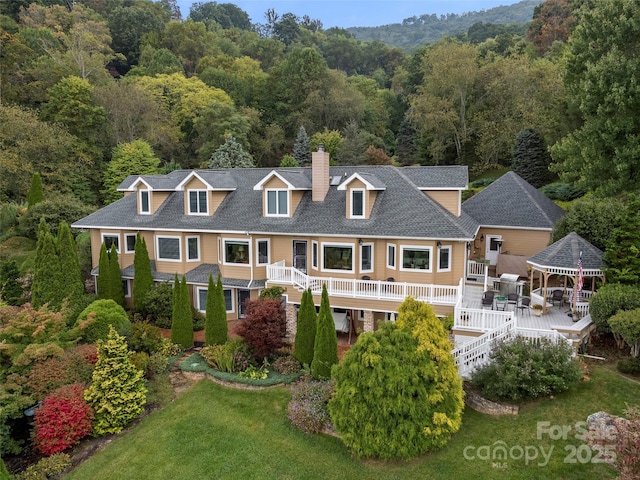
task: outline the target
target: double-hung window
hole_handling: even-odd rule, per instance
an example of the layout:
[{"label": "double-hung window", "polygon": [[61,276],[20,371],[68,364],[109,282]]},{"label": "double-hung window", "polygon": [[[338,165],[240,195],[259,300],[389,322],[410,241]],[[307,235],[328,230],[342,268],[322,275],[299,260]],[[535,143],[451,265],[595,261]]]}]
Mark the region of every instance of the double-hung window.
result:
[{"label": "double-hung window", "polygon": [[199,236],[186,236],[187,256],[187,261],[200,261],[200,247]]},{"label": "double-hung window", "polygon": [[270,263],[269,252],[269,245],[270,243],[268,239],[256,240],[257,256],[257,260],[256,265],[266,265]]},{"label": "double-hung window", "polygon": [[125,253],[135,253],[136,234],[125,234]]},{"label": "double-hung window", "polygon": [[207,190],[188,190],[189,206],[189,214],[196,215],[203,215],[207,214],[208,210],[207,199]]},{"label": "double-hung window", "polygon": [[442,246],[438,248],[438,271],[451,271],[451,246]]},{"label": "double-hung window", "polygon": [[365,243],[360,246],[360,272],[373,272],[373,243]]},{"label": "double-hung window", "polygon": [[288,200],[289,194],[288,190],[280,189],[270,189],[266,191],[267,207],[267,216],[288,216],[289,209],[288,206]]},{"label": "double-hung window", "polygon": [[387,268],[395,269],[396,267],[396,245],[394,244],[387,244]]}]

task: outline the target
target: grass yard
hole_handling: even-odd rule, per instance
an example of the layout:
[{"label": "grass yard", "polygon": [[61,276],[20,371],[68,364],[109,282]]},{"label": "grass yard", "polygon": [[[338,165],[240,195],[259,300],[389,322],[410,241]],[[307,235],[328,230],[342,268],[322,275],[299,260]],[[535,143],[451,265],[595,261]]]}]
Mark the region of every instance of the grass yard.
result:
[{"label": "grass yard", "polygon": [[[524,406],[518,416],[491,417],[469,410],[465,412],[462,428],[444,449],[407,462],[386,463],[360,460],[351,456],[338,438],[307,435],[291,426],[285,415],[290,392],[285,388],[251,391],[224,388],[209,381],[201,381],[164,408],[144,418],[136,427],[117,438],[103,450],[79,466],[64,478],[72,480],[127,479],[339,479],[536,479],[541,478],[594,480],[617,477],[615,470],[606,465],[587,463],[592,454],[574,436],[574,425],[600,409],[619,415],[625,407],[625,402],[639,402],[640,385],[600,366],[593,366],[591,380],[572,392]],[[554,440],[545,435],[537,440],[537,421],[552,425],[573,427],[565,440]],[[497,441],[514,453],[504,461],[479,459],[483,451],[493,451]],[[519,448],[539,455],[527,463],[524,458],[517,459]],[[541,447],[550,460],[545,466],[541,452]],[[564,462],[573,459],[576,463]]]}]

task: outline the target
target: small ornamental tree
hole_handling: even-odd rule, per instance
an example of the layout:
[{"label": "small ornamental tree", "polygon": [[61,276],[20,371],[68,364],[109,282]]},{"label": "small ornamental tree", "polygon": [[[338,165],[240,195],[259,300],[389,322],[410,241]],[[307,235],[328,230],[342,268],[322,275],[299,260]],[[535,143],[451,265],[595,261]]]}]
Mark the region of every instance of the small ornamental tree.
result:
[{"label": "small ornamental tree", "polygon": [[444,328],[429,306],[409,298],[400,306],[398,322],[384,322],[377,331],[360,335],[354,347],[346,353],[342,363],[334,367],[332,373],[336,384],[335,393],[328,405],[335,428],[347,446],[358,456],[388,459],[409,458],[443,446],[460,427],[463,408],[462,384],[450,352],[451,346]]},{"label": "small ornamental tree", "polygon": [[118,255],[115,244],[112,244],[109,256],[109,289],[108,298],[110,298],[120,305],[125,306],[121,272]]},{"label": "small ornamental tree", "polygon": [[135,311],[145,313],[145,299],[148,293],[153,287],[153,279],[150,260],[148,251],[144,237],[137,232],[134,253],[134,267],[133,294],[133,307]]},{"label": "small ornamental tree", "polygon": [[109,255],[103,242],[100,249],[99,262],[99,267],[97,279],[97,295],[99,299],[105,299],[109,298],[109,293],[111,289],[110,285],[111,283],[110,278]]},{"label": "small ornamental tree", "polygon": [[40,176],[37,172],[32,175],[31,185],[29,191],[27,194],[27,200],[28,208],[30,208],[44,200],[43,188],[42,181]]},{"label": "small ornamental tree", "polygon": [[104,340],[106,339],[111,327],[115,327],[116,332],[122,335],[128,335],[131,330],[131,323],[127,314],[123,307],[110,299],[101,299],[93,302],[80,313],[76,322],[76,326],[87,343],[94,343],[99,340]]},{"label": "small ornamental tree", "polygon": [[301,364],[310,366],[313,360],[314,354],[314,348],[316,332],[317,316],[313,301],[313,297],[310,289],[306,289],[303,293],[300,306],[298,313],[298,320],[295,340],[294,355]]},{"label": "small ornamental tree", "polygon": [[176,273],[174,281],[173,294],[173,308],[171,330],[171,341],[176,344],[180,345],[182,348],[187,349],[193,346],[193,327],[190,302],[188,290],[185,276],[182,277],[182,282],[180,282]]},{"label": "small ornamental tree", "polygon": [[631,349],[630,353],[632,357],[638,358],[640,355],[640,308],[625,311],[621,310],[609,318],[608,322],[613,333],[620,336],[627,344]]},{"label": "small ornamental tree", "polygon": [[93,412],[91,408],[86,402],[83,396],[85,387],[80,384],[72,384],[59,388],[43,400],[42,404],[35,412],[34,447],[45,455],[52,455],[63,451],[78,443],[80,439],[90,434],[93,429]]},{"label": "small ornamental tree", "polygon": [[331,377],[331,370],[332,366],[338,363],[337,341],[337,337],[334,320],[331,311],[326,284],[323,285],[320,309],[318,316],[314,343],[313,358],[311,365],[311,371],[314,378],[321,379],[327,379]]},{"label": "small ornamental tree", "polygon": [[209,277],[206,306],[205,345],[222,345],[228,341],[228,330],[226,309],[223,289],[220,274],[215,285],[211,273]]},{"label": "small ornamental tree", "polygon": [[64,276],[65,292],[66,297],[72,299],[76,299],[85,293],[84,279],[80,267],[77,246],[68,223],[62,221],[59,225],[58,231],[57,246],[60,269]]},{"label": "small ornamental tree", "polygon": [[281,300],[268,298],[268,299],[247,300],[246,305],[246,312],[245,319],[239,324],[237,332],[241,336],[251,352],[254,358],[259,361],[269,357],[285,344],[286,324],[283,306]]},{"label": "small ornamental tree", "polygon": [[95,412],[94,435],[99,436],[118,433],[143,412],[147,392],[142,371],[138,370],[131,362],[125,338],[121,336],[111,327],[106,341],[98,341],[98,358],[92,378],[92,385],[84,392],[84,398],[93,408]]}]

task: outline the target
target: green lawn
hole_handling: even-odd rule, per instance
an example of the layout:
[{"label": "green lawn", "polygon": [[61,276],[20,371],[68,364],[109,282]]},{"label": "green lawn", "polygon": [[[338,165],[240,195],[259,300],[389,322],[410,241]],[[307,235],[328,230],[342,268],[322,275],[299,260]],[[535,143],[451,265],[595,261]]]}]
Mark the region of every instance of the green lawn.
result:
[{"label": "green lawn", "polygon": [[[307,435],[291,426],[286,419],[286,407],[289,396],[288,390],[283,388],[255,391],[229,389],[202,380],[174,402],[144,418],[135,428],[119,437],[104,449],[65,477],[69,479],[302,479],[330,479],[337,478],[372,479],[536,479],[540,478],[585,479],[616,478],[616,471],[603,464],[564,463],[565,458],[582,444],[570,431],[567,440],[550,440],[547,434],[540,441],[536,437],[537,421],[548,421],[550,425],[573,426],[598,409],[620,414],[626,403],[640,399],[640,385],[601,367],[593,367],[591,380],[572,392],[522,407],[520,415],[495,418],[469,410],[465,412],[462,429],[443,450],[406,462],[385,463],[359,460],[352,457],[336,437]],[[517,457],[520,447],[541,456],[526,465],[525,459],[507,459],[506,464],[496,465],[494,461],[473,458],[482,446],[492,446],[501,440]],[[549,464],[542,466],[541,446],[547,452],[551,451]],[[583,446],[581,459],[588,459],[590,454]]]}]

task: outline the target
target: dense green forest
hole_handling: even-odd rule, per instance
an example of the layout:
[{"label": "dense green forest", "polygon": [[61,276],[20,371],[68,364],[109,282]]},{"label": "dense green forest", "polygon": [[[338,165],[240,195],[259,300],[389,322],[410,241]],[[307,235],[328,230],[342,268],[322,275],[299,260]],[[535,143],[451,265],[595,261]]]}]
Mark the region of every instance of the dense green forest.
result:
[{"label": "dense green forest", "polygon": [[[638,4],[631,1],[548,0],[536,8],[524,34],[510,33],[509,27],[485,23],[472,24],[464,35],[443,38],[409,53],[376,40],[364,42],[342,28],[323,29],[319,20],[268,10],[265,24],[251,24],[247,13],[230,3],[202,2],[194,4],[187,18],[182,20],[174,0],[80,0],[70,3],[62,0],[16,1],[0,0],[0,102],[0,202],[24,202],[34,173],[39,173],[45,191],[78,199],[86,205],[99,205],[118,198],[115,188],[127,174],[165,172],[175,169],[219,165],[220,156],[243,158],[244,165],[269,166],[301,164],[317,143],[324,143],[336,164],[468,165],[473,176],[496,167],[512,167],[514,145],[521,133],[533,131],[543,150],[550,149],[555,173],[580,187],[615,192],[635,179],[636,98],[633,78],[624,76],[635,68],[634,47],[640,37],[634,22],[618,20],[637,16]],[[554,179],[544,172],[543,183]],[[615,170],[606,166],[617,161]],[[606,46],[606,50],[585,45]]]},{"label": "dense green forest", "polygon": [[472,26],[476,26],[469,34],[471,42],[474,33],[485,29],[478,29],[479,25],[489,26],[494,33],[492,37],[502,32],[524,35],[532,18],[535,7],[541,4],[544,0],[521,0],[520,2],[507,6],[500,6],[486,10],[466,12],[461,14],[450,13],[445,15],[427,14],[405,18],[401,24],[390,24],[373,27],[350,27],[346,29],[360,40],[366,41],[379,40],[387,45],[411,50],[427,43],[435,42],[445,36],[465,36]]}]

